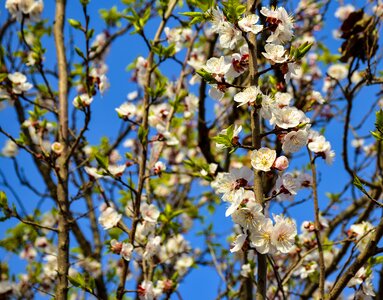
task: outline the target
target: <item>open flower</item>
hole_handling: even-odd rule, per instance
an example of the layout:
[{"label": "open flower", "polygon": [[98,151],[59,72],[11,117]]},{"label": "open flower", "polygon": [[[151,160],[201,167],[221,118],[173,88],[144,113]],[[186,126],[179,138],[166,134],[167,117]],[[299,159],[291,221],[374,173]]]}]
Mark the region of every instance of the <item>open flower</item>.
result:
[{"label": "open flower", "polygon": [[274,124],[280,128],[286,129],[293,128],[299,125],[302,121],[306,121],[306,117],[304,113],[300,110],[295,107],[284,107],[281,109],[274,109],[272,112],[272,118],[271,118],[269,123]]},{"label": "open flower", "polygon": [[28,82],[27,81],[27,77],[23,74],[19,72],[14,72],[16,73],[8,74],[8,78],[12,83],[12,92],[16,94],[21,94],[29,90],[34,86]]},{"label": "open flower", "polygon": [[89,167],[85,166],[84,168],[86,172],[90,177],[92,179],[98,179],[103,177],[104,176],[98,173],[99,172],[98,169],[97,169],[93,167]]},{"label": "open flower", "polygon": [[225,199],[233,192],[240,189],[252,184],[254,176],[253,171],[247,167],[243,167],[238,169],[231,169],[229,173],[218,173],[216,179],[212,184],[212,187],[219,193],[223,194],[223,199]]},{"label": "open flower", "polygon": [[263,6],[260,12],[266,17],[266,20],[269,25],[269,27],[272,32],[266,41],[267,43],[271,43],[282,44],[286,42],[290,41],[293,36],[293,21],[292,16],[291,18],[283,7],[279,7],[274,9],[270,9]]},{"label": "open flower", "polygon": [[61,154],[64,148],[64,147],[61,143],[57,142],[54,142],[51,146],[51,150],[55,153],[59,155],[60,154]]},{"label": "open flower", "polygon": [[218,81],[221,81],[224,76],[229,70],[231,66],[231,63],[226,60],[224,56],[219,57],[221,58],[214,57],[210,58],[206,63],[205,67],[204,68],[207,72],[211,73],[214,78]]},{"label": "open flower", "polygon": [[253,14],[251,14],[242,19],[238,22],[238,25],[243,31],[248,32],[252,32],[253,34],[257,34],[262,31],[263,27],[263,25],[254,25],[259,21],[259,17],[257,15]]},{"label": "open flower", "polygon": [[284,173],[283,175],[277,178],[276,185],[276,190],[280,195],[277,197],[284,199],[288,198],[287,199],[291,198],[290,196],[296,195],[298,190],[300,189],[300,184],[296,177],[290,173]]},{"label": "open flower", "polygon": [[108,172],[112,175],[116,177],[121,177],[124,172],[126,168],[126,165],[109,165],[108,168]]},{"label": "open flower", "polygon": [[234,27],[231,23],[227,22],[223,22],[220,27],[219,32],[218,30],[219,36],[219,42],[222,48],[233,50],[237,44],[237,43],[243,39],[242,34],[242,32]]},{"label": "open flower", "polygon": [[122,217],[122,215],[117,212],[113,207],[108,207],[104,210],[103,210],[98,220],[101,225],[104,229],[110,229],[116,226],[121,219]]},{"label": "open flower", "polygon": [[133,103],[125,102],[119,107],[115,109],[118,114],[119,117],[123,119],[126,119],[135,116],[137,109],[135,105]]},{"label": "open flower", "polygon": [[142,217],[145,221],[153,223],[157,222],[158,216],[159,218],[160,213],[157,207],[153,204],[142,203],[140,208]]},{"label": "open flower", "polygon": [[159,161],[155,163],[154,168],[154,173],[157,175],[161,174],[165,169],[166,171],[166,167],[165,163],[164,163],[160,161]]},{"label": "open flower", "polygon": [[260,221],[260,225],[258,229],[251,233],[250,237],[251,243],[256,249],[259,253],[263,254],[268,253],[272,253],[276,250],[275,249],[271,242],[271,238],[273,231],[273,227],[272,220],[268,218],[264,218],[264,219]]},{"label": "open flower", "polygon": [[252,231],[256,229],[260,222],[264,218],[262,212],[262,207],[259,203],[255,202],[255,197],[253,191],[247,191],[243,194],[241,204],[235,212],[231,215],[233,222],[240,225],[244,229]]},{"label": "open flower", "polygon": [[294,245],[296,234],[297,236],[297,231],[295,222],[288,218],[284,218],[283,216],[275,216],[274,218],[276,222],[274,226],[273,231],[271,235],[271,240],[276,249],[283,253],[289,253],[292,249]]},{"label": "open flower", "polygon": [[236,238],[233,248],[230,249],[230,251],[231,253],[240,251],[242,248],[246,240],[247,236],[247,234],[239,234]]},{"label": "open flower", "polygon": [[241,92],[237,93],[234,97],[234,101],[239,103],[238,107],[247,104],[253,104],[257,99],[258,95],[262,95],[262,93],[259,88],[255,86],[250,86],[252,87],[247,88]]},{"label": "open flower", "polygon": [[1,154],[6,157],[15,157],[18,153],[18,147],[16,143],[9,139],[10,140],[7,140],[4,146],[1,151]]},{"label": "open flower", "polygon": [[88,106],[92,103],[93,99],[93,97],[91,97],[87,94],[82,94],[78,96],[77,96],[72,102],[75,108],[80,109]]},{"label": "open flower", "polygon": [[292,131],[288,133],[284,136],[283,141],[282,148],[285,153],[293,153],[298,151],[307,144],[308,138],[308,132],[305,130],[299,130],[297,131]]},{"label": "open flower", "polygon": [[276,157],[276,151],[270,149],[266,147],[263,147],[258,150],[254,150],[251,155],[251,163],[254,169],[259,170],[266,172],[270,171],[275,161]]},{"label": "open flower", "polygon": [[263,56],[270,60],[271,60],[272,63],[282,63],[286,62],[288,58],[286,54],[284,53],[286,52],[283,46],[281,45],[270,44],[266,44],[265,47],[265,51],[267,52],[262,52]]}]

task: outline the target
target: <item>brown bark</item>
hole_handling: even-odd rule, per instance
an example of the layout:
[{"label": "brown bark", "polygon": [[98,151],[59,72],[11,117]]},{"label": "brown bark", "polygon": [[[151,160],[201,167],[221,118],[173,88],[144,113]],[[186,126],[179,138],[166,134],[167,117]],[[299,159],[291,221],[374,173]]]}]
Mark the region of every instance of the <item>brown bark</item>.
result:
[{"label": "brown bark", "polygon": [[57,202],[59,207],[58,222],[58,242],[57,269],[58,279],[56,289],[56,300],[62,300],[67,299],[68,289],[69,251],[69,237],[70,225],[68,221],[69,212],[68,189],[68,165],[67,161],[68,149],[68,102],[67,98],[68,84],[67,64],[64,43],[64,36],[63,32],[64,28],[65,12],[66,0],[56,0],[56,8],[54,30],[54,34],[58,66],[59,84],[59,141],[63,146],[63,151],[57,161],[57,173],[58,177],[57,194]]}]

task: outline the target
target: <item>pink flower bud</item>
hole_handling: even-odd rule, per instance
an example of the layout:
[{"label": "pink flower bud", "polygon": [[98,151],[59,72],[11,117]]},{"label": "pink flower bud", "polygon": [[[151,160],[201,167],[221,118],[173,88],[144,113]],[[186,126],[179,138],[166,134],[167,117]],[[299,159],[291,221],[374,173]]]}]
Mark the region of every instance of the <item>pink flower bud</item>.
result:
[{"label": "pink flower bud", "polygon": [[306,229],[308,229],[310,226],[310,222],[308,221],[304,221],[303,223],[303,227]]},{"label": "pink flower bud", "polygon": [[280,171],[282,171],[288,168],[289,164],[288,158],[285,156],[279,156],[275,161],[273,165],[274,168]]}]

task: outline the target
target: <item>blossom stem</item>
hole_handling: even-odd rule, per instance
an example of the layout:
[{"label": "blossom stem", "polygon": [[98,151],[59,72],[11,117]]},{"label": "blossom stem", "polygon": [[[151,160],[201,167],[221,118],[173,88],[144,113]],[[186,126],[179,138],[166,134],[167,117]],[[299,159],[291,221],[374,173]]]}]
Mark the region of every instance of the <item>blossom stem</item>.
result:
[{"label": "blossom stem", "polygon": [[56,0],[56,7],[54,33],[58,65],[59,83],[59,141],[63,146],[63,151],[57,162],[58,169],[57,174],[58,179],[57,192],[57,202],[59,207],[58,222],[58,244],[57,267],[57,275],[58,279],[56,289],[56,300],[64,300],[68,298],[68,283],[69,257],[69,246],[70,240],[69,236],[70,226],[69,221],[70,219],[68,193],[68,163],[67,158],[69,149],[68,148],[69,129],[68,124],[68,85],[67,62],[64,43],[64,34],[63,36],[65,15],[66,0]]},{"label": "blossom stem", "polygon": [[[143,105],[144,109],[141,128],[143,128],[144,136],[141,141],[141,150],[139,162],[138,187],[133,207],[134,211],[134,218],[132,224],[130,239],[130,243],[134,245],[136,231],[140,213],[140,207],[143,191],[145,184],[146,168],[148,148],[148,142],[147,140],[149,124],[149,119],[150,97],[149,91],[151,83],[151,76],[153,71],[152,67],[154,63],[154,57],[155,53],[151,47],[147,61],[147,70],[145,80]],[[178,1],[179,0],[171,0],[168,5],[167,9],[158,28],[152,43],[155,47],[160,41],[160,39],[167,22],[171,15]],[[122,258],[123,267],[117,291],[116,300],[122,300],[125,292],[125,283],[129,267],[129,262]]]},{"label": "blossom stem", "polygon": [[[249,32],[247,41],[249,50],[249,64],[250,82],[250,86],[257,85],[258,79],[257,46],[256,35]],[[266,255],[258,253],[257,283],[256,300],[262,300],[266,299],[266,287],[267,265]],[[260,131],[261,133],[261,122],[258,108],[254,106],[251,111],[251,121],[252,143],[253,148],[258,150],[261,146]],[[258,201],[263,207],[264,203],[262,181],[262,175],[260,171],[256,170],[254,172],[254,192],[257,203]],[[247,0],[247,14],[251,14],[255,12],[258,1],[256,0]],[[245,299],[252,299],[252,289],[247,289],[247,294]],[[252,286],[252,282],[247,282],[246,284]]]},{"label": "blossom stem", "polygon": [[320,299],[324,299],[325,272],[325,268],[324,257],[323,249],[321,241],[321,236],[320,232],[321,226],[319,218],[319,206],[317,186],[317,182],[316,167],[314,159],[313,159],[311,151],[308,149],[309,156],[312,174],[313,181],[312,185],[313,193],[314,204],[315,224],[315,235],[318,247],[319,257],[319,285]]}]

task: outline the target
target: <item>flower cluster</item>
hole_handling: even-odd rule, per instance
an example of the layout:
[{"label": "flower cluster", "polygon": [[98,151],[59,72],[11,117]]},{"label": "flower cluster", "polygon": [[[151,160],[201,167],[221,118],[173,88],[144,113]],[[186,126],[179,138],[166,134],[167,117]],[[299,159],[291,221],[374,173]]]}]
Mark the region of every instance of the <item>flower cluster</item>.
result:
[{"label": "flower cluster", "polygon": [[23,18],[33,21],[38,21],[40,20],[40,16],[44,7],[44,4],[42,0],[34,1],[36,0],[7,0],[5,4],[5,7],[13,17],[17,19],[17,21],[21,22]]}]

